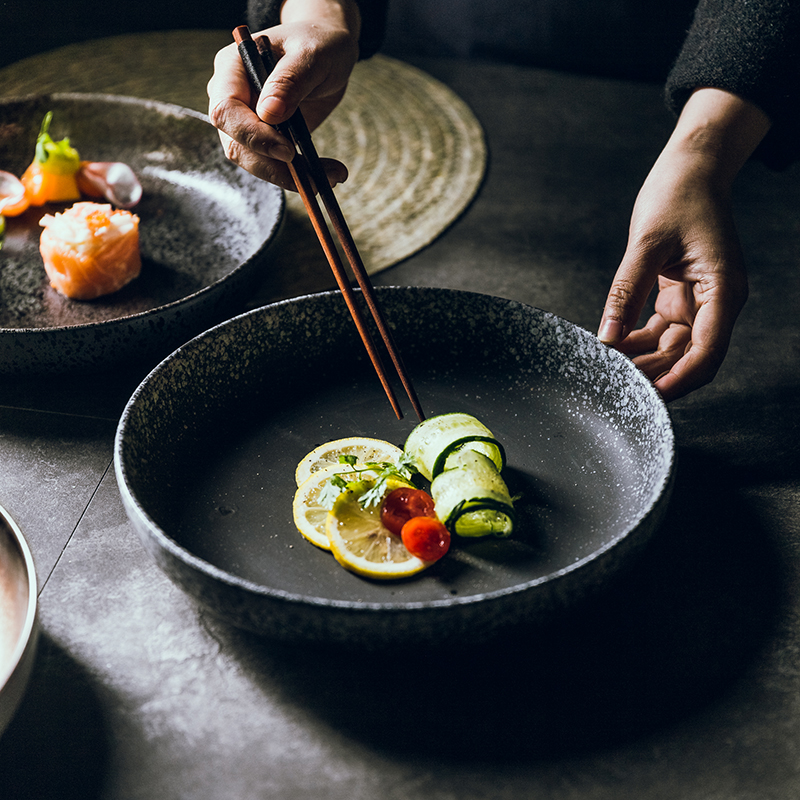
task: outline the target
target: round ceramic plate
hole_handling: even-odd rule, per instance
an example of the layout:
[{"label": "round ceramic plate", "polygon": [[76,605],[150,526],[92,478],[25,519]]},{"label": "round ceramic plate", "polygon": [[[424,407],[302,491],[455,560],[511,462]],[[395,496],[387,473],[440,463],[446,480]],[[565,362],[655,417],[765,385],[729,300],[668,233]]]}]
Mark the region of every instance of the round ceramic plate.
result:
[{"label": "round ceramic plate", "polygon": [[426,415],[462,410],[480,418],[507,448],[506,481],[517,500],[518,524],[513,539],[458,540],[446,558],[414,578],[394,583],[362,579],[338,566],[330,554],[303,540],[291,521],[295,464],[321,442],[352,435],[374,436],[402,445],[417,418],[396,419],[367,358],[339,292],[314,295],[266,306],[217,326],[176,351],[150,374],[130,399],[117,430],[115,468],[126,511],[143,542],[169,576],[207,607],[234,624],[267,635],[303,641],[356,642],[366,645],[482,638],[513,624],[543,618],[600,587],[644,544],[659,523],[671,492],[675,444],[667,410],[648,380],[622,355],[601,345],[594,336],[560,318],[519,303],[478,294],[423,288],[384,288],[377,292]]},{"label": "round ceramic plate", "polygon": [[124,161],[134,169],[143,185],[143,199],[132,211],[139,216],[143,268],[140,277],[117,293],[86,303],[65,298],[49,286],[38,247],[42,214],[62,210],[69,204],[49,204],[8,220],[0,265],[0,373],[31,373],[102,368],[123,360],[157,354],[152,364],[195,334],[235,312],[268,261],[268,247],[277,232],[284,211],[283,192],[237,168],[225,158],[215,129],[197,112],[162,103],[104,95],[55,94],[0,102],[0,169],[20,176],[32,159],[37,134],[46,111],[53,111],[52,138],[68,137],[85,161]]},{"label": "round ceramic plate", "polygon": [[0,506],[0,734],[5,730],[18,706],[27,685],[34,660],[38,635],[37,614],[37,583],[32,556],[23,534],[8,513]]}]

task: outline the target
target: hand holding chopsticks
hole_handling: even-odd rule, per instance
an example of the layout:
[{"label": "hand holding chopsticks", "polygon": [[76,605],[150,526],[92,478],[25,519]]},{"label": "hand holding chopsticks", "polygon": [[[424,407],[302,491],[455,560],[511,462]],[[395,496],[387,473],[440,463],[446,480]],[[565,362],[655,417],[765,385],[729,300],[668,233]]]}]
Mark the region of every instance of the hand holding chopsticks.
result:
[{"label": "hand holding chopsticks", "polygon": [[[309,131],[299,108],[287,122],[276,127],[294,143],[297,154],[288,167],[324,252],[372,363],[399,420],[403,415],[378,351],[361,313],[353,290],[316,198],[315,188],[322,200],[342,248],[403,386],[420,421],[425,418],[411,382],[379,306],[370,280],[340,208],[315,149]],[[259,51],[246,26],[239,26],[233,32],[244,66],[255,89],[260,93],[274,65],[269,47],[263,52]]]}]

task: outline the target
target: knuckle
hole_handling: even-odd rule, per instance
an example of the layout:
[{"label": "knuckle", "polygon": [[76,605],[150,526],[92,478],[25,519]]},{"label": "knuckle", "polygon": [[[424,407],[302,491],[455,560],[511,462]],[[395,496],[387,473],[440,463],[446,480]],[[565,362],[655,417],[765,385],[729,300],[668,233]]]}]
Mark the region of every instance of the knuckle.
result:
[{"label": "knuckle", "polygon": [[287,169],[281,167],[284,165],[276,165],[272,162],[262,162],[257,169],[252,170],[254,175],[266,181],[287,190],[294,190],[294,183]]},{"label": "knuckle", "polygon": [[635,283],[624,278],[618,278],[612,284],[609,290],[606,305],[607,309],[621,310],[636,302],[638,295],[637,287]]},{"label": "knuckle", "polygon": [[249,151],[256,153],[260,152],[262,146],[262,140],[254,129],[249,127],[242,130],[240,130],[236,139],[237,143],[242,150]]},{"label": "knuckle", "polygon": [[290,70],[284,70],[279,73],[275,72],[270,76],[269,85],[271,94],[277,93],[282,96],[291,94],[297,90],[298,82],[298,77]]},{"label": "knuckle", "polygon": [[214,127],[220,130],[225,130],[229,114],[228,109],[228,103],[224,101],[215,102],[211,101],[209,105],[208,115],[211,123]]},{"label": "knuckle", "polygon": [[255,153],[261,153],[265,147],[265,138],[256,126],[244,125],[233,119],[229,112],[230,108],[227,104],[221,103],[210,107],[208,115],[212,125],[217,129],[225,153],[228,158],[239,164],[244,152],[251,151]]},{"label": "knuckle", "polygon": [[236,142],[227,137],[222,141],[223,150],[227,159],[239,165],[240,157],[240,149]]}]

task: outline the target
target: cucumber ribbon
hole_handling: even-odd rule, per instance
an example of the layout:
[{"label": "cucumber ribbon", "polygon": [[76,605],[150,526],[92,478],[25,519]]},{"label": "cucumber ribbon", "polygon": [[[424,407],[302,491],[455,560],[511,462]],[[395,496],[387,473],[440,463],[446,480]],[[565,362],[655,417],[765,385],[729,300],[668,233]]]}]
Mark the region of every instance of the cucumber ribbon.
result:
[{"label": "cucumber ribbon", "polygon": [[500,473],[505,466],[506,458],[503,446],[484,424],[469,414],[451,413],[428,418],[414,429],[405,443],[406,456],[416,469],[431,482],[431,493],[434,498],[437,515],[452,533],[473,537],[491,535],[506,537],[512,533],[515,520],[512,498]]}]

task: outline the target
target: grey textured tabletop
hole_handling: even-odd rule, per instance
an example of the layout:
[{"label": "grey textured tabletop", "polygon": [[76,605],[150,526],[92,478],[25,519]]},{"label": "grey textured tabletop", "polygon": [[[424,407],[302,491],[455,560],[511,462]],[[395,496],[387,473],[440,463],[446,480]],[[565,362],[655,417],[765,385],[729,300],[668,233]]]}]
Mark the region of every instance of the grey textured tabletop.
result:
[{"label": "grey textured tabletop", "polygon": [[[0,744],[0,794],[3,798],[252,800],[258,798],[349,800],[519,800],[542,796],[552,800],[779,800],[800,796],[800,597],[797,590],[800,565],[800,272],[798,265],[800,170],[775,174],[750,163],[736,182],[736,212],[751,277],[751,295],[722,370],[715,383],[670,406],[678,444],[678,477],[668,520],[639,563],[589,606],[492,646],[386,655],[287,647],[232,629],[203,613],[161,573],[141,546],[124,514],[111,466],[114,431],[124,403],[145,373],[143,366],[90,377],[0,378],[0,500],[29,538],[40,581],[41,644],[28,693]],[[491,158],[485,183],[468,211],[429,248],[375,277],[376,285],[429,285],[478,291],[523,301],[593,330],[625,242],[632,200],[671,127],[657,86],[572,76],[533,69],[450,60],[426,60],[418,65],[454,89],[472,108],[485,128]]]}]

